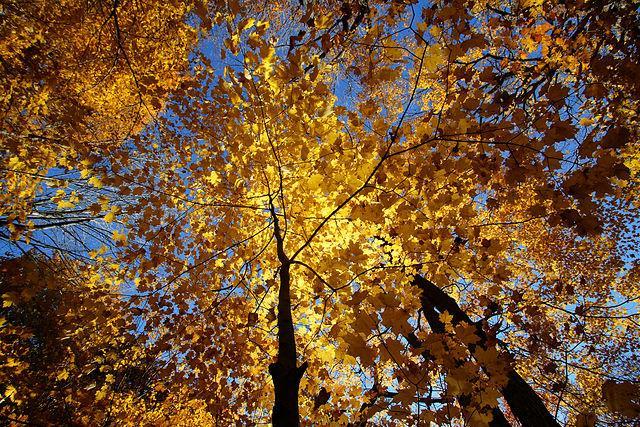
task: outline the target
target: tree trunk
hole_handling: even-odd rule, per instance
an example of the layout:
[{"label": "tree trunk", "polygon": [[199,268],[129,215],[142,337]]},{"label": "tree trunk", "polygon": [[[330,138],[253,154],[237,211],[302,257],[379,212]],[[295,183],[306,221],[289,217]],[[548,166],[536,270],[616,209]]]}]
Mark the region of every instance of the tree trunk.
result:
[{"label": "tree trunk", "polygon": [[[501,391],[513,414],[523,426],[560,427],[555,419],[549,412],[541,399],[536,393],[514,369],[507,371],[508,383]],[[422,290],[422,296],[421,300],[423,310],[426,314],[436,309],[441,313],[448,312],[453,318],[452,323],[457,324],[463,322],[476,326],[477,334],[480,339],[479,345],[486,347],[488,338],[481,325],[472,321],[464,311],[458,306],[457,302],[432,282],[420,276],[415,276],[413,284]],[[428,321],[430,316],[426,316]]]},{"label": "tree trunk", "polygon": [[278,353],[276,362],[269,365],[269,372],[273,380],[275,395],[272,417],[272,426],[277,427],[296,427],[300,425],[298,403],[298,394],[300,381],[307,367],[305,362],[298,368],[295,335],[292,317],[290,291],[291,284],[290,269],[291,262],[284,251],[284,240],[280,230],[278,218],[272,204],[271,209],[274,222],[274,235],[277,246],[277,255],[280,262],[279,279],[280,279],[277,310],[278,342]]},{"label": "tree trunk", "polygon": [[508,383],[502,390],[504,396],[509,406],[514,414],[520,421],[523,426],[533,425],[543,427],[560,427],[555,419],[549,412],[540,398],[535,392],[515,370],[508,371]]},{"label": "tree trunk", "polygon": [[[445,326],[440,320],[438,314],[433,306],[424,301],[424,291],[423,293],[422,310],[433,332],[441,334],[445,334]],[[500,408],[498,407],[492,409],[492,419],[488,426],[492,427],[511,427]],[[472,396],[466,395],[461,395],[456,398],[463,409],[469,405]],[[408,339],[410,344],[415,347],[421,346],[421,344],[415,335],[414,335]],[[428,359],[432,357],[427,352],[423,352],[423,358]]]},{"label": "tree trunk", "polygon": [[273,380],[275,392],[275,401],[272,416],[273,426],[280,427],[299,426],[298,393],[300,380],[306,368],[306,363],[297,368],[297,358],[295,338],[291,309],[290,292],[290,264],[281,265],[280,274],[280,283],[277,320],[278,328],[278,352],[277,361],[269,366],[269,371]]}]

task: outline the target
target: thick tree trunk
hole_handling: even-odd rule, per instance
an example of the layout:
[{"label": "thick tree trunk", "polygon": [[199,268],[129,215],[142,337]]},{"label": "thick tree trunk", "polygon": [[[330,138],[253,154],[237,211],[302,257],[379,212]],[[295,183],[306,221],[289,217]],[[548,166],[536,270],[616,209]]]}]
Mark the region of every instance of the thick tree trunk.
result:
[{"label": "thick tree trunk", "polygon": [[520,421],[523,426],[533,425],[544,427],[560,427],[555,419],[549,412],[540,398],[535,392],[515,370],[511,370],[508,374],[508,383],[502,390],[504,396],[509,406],[514,414]]},{"label": "thick tree trunk", "polygon": [[[424,291],[423,293],[422,310],[433,332],[441,334],[445,333],[445,326],[440,320],[438,314],[433,306],[424,302]],[[492,410],[492,420],[489,424],[490,427],[511,427],[511,426],[498,406]],[[466,395],[457,396],[458,402],[463,409],[469,405],[472,396]],[[419,347],[421,344],[415,335],[409,339],[409,343],[415,347]],[[431,356],[427,352],[423,352],[423,357],[428,360]]]},{"label": "thick tree trunk", "polygon": [[273,426],[280,427],[299,426],[298,393],[300,380],[306,368],[306,363],[297,368],[297,356],[294,330],[291,310],[290,289],[290,263],[285,263],[280,270],[280,283],[277,320],[278,328],[278,354],[277,361],[269,366],[269,371],[273,380],[275,392],[275,401],[272,416]]},{"label": "thick tree trunk", "polygon": [[296,427],[300,425],[298,403],[298,394],[300,381],[307,367],[306,362],[298,368],[295,334],[292,316],[290,292],[291,285],[290,268],[291,263],[284,250],[284,242],[279,226],[278,218],[272,204],[271,209],[274,222],[274,235],[277,246],[277,255],[280,262],[279,279],[280,279],[277,310],[278,342],[278,353],[276,362],[269,365],[269,372],[274,383],[275,398],[272,416],[272,423],[274,427]]},{"label": "thick tree trunk", "polygon": [[[541,399],[518,373],[513,368],[508,371],[508,383],[501,391],[513,414],[523,426],[560,427],[555,419],[549,412]],[[447,312],[453,317],[452,323],[457,324],[463,321],[476,327],[480,341],[478,345],[487,346],[488,338],[481,325],[473,322],[463,310],[458,306],[457,302],[432,282],[420,276],[415,276],[413,284],[422,290],[422,307],[429,322],[429,317],[426,313],[433,313],[435,307],[440,313]]]}]

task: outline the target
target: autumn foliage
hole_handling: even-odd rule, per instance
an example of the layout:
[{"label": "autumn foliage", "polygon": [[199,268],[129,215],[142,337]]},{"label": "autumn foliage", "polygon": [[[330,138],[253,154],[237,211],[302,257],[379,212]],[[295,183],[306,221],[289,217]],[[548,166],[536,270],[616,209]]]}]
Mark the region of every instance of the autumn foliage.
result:
[{"label": "autumn foliage", "polygon": [[640,15],[635,1],[377,1],[134,1],[9,1],[0,8],[0,171],[0,296],[0,425],[382,425],[559,426],[632,425],[640,419],[640,266],[639,262],[640,154]]}]

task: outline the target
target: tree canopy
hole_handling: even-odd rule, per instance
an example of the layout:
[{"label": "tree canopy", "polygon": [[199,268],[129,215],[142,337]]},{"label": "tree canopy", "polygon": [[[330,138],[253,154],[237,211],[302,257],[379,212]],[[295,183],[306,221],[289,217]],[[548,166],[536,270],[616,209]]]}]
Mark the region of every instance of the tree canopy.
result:
[{"label": "tree canopy", "polygon": [[0,295],[0,425],[345,425],[560,426],[630,425],[640,419],[640,264],[638,259],[640,191],[640,16],[637,1],[443,0],[150,1],[124,0],[6,0],[0,8],[0,150]]}]

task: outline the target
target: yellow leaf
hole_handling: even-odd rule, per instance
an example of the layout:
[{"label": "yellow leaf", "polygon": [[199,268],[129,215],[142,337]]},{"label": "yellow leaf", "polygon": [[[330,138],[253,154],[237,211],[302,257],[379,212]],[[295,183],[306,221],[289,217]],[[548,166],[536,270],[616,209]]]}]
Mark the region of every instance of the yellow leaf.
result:
[{"label": "yellow leaf", "polygon": [[463,118],[461,119],[460,119],[458,124],[459,132],[459,133],[464,134],[466,134],[468,130],[469,126],[469,122],[465,119]]},{"label": "yellow leaf", "polygon": [[2,295],[3,303],[2,307],[9,307],[13,305],[18,302],[18,298],[16,294],[12,292],[10,293],[6,293]]},{"label": "yellow leaf", "polygon": [[522,0],[522,5],[525,7],[535,8],[539,8],[543,3],[543,0]]},{"label": "yellow leaf", "polygon": [[93,177],[89,179],[88,183],[97,188],[102,188],[103,186],[103,184],[99,178],[95,176],[93,176]]},{"label": "yellow leaf", "polygon": [[320,188],[320,184],[324,181],[324,176],[320,174],[314,174],[308,179],[307,183],[308,187],[313,190],[317,190]]},{"label": "yellow leaf", "polygon": [[435,72],[441,64],[442,65],[446,60],[446,53],[444,48],[441,45],[437,44],[431,46],[427,49],[428,51],[424,61],[424,68],[429,72]]},{"label": "yellow leaf", "polygon": [[105,222],[109,223],[113,222],[116,218],[116,215],[120,212],[120,208],[117,206],[111,206],[110,209],[108,205],[108,199],[105,199],[100,201],[102,209],[105,209],[105,211],[108,207],[109,211],[104,217]]},{"label": "yellow leaf", "polygon": [[113,240],[117,243],[120,243],[125,244],[127,241],[127,237],[125,234],[121,233],[116,230],[114,230],[112,236]]},{"label": "yellow leaf", "polygon": [[12,385],[8,385],[4,393],[5,397],[10,399],[11,400],[15,400],[15,395],[17,392],[16,388]]},{"label": "yellow leaf", "polygon": [[216,171],[212,171],[209,176],[205,177],[205,180],[209,182],[214,185],[216,185],[220,183],[221,181],[220,176]]},{"label": "yellow leaf", "polygon": [[113,210],[111,211],[110,211],[104,216],[104,220],[106,223],[110,223],[114,221],[115,217],[115,214]]},{"label": "yellow leaf", "polygon": [[451,324],[453,317],[450,313],[446,312],[444,312],[439,315],[439,317],[440,321],[446,325],[447,325]]},{"label": "yellow leaf", "polygon": [[582,126],[589,126],[593,124],[594,122],[595,121],[591,118],[585,118],[587,117],[580,119],[579,124]]},{"label": "yellow leaf", "polygon": [[96,393],[95,398],[98,401],[105,399],[107,394],[108,388],[108,386],[106,385],[103,387]]},{"label": "yellow leaf", "polygon": [[238,24],[238,31],[241,32],[242,32],[252,27],[256,21],[254,18],[247,18]]},{"label": "yellow leaf", "polygon": [[316,28],[320,29],[324,29],[329,27],[331,24],[334,18],[332,15],[328,14],[323,14],[320,16],[315,20]]},{"label": "yellow leaf", "polygon": [[71,202],[67,200],[60,200],[57,204],[58,209],[69,209],[74,208],[75,205]]}]

